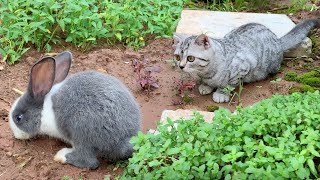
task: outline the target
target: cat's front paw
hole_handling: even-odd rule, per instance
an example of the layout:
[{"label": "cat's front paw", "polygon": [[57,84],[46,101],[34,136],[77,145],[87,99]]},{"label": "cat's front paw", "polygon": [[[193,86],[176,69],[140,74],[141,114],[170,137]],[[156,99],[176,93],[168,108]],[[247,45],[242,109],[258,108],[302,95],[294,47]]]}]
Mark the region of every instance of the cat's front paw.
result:
[{"label": "cat's front paw", "polygon": [[209,86],[201,84],[199,87],[199,92],[201,95],[205,95],[210,94],[213,90],[213,88]]},{"label": "cat's front paw", "polygon": [[217,102],[218,103],[229,102],[230,100],[230,96],[219,92],[214,92],[213,95],[213,101]]}]

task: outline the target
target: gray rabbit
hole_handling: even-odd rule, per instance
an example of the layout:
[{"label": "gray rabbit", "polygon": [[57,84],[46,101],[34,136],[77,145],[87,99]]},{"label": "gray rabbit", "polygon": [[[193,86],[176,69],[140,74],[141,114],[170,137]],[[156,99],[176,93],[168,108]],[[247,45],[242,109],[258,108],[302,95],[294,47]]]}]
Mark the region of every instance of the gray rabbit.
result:
[{"label": "gray rabbit", "polygon": [[38,135],[48,135],[62,140],[72,145],[72,148],[64,148],[57,152],[54,158],[55,161],[71,164],[78,167],[96,169],[99,165],[98,157],[103,157],[109,160],[114,161],[131,157],[133,152],[133,147],[129,142],[130,138],[135,135],[140,129],[140,111],[139,106],[133,96],[123,83],[118,80],[113,76],[93,71],[84,71],[67,77],[71,65],[72,55],[70,52],[63,52],[54,57],[46,57],[35,63],[31,69],[29,83],[27,91],[15,101],[9,115],[9,123],[14,135],[18,139],[28,139]]}]

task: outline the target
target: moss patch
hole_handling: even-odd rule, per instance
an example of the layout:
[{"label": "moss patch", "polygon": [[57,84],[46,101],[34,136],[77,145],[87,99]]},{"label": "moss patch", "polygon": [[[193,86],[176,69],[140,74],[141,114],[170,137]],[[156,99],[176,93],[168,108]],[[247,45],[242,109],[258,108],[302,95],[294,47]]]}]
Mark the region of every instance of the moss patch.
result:
[{"label": "moss patch", "polygon": [[318,77],[311,77],[313,78],[309,78],[305,79],[299,81],[303,84],[309,85],[315,87],[320,87],[320,78]]},{"label": "moss patch", "polygon": [[312,42],[313,46],[312,47],[312,52],[314,56],[320,54],[320,44],[319,31],[310,36],[310,38]]},{"label": "moss patch", "polygon": [[188,103],[186,104],[191,103],[194,101],[194,98],[188,95],[184,95],[186,96],[182,96],[184,97],[182,98],[184,103]]},{"label": "moss patch", "polygon": [[308,85],[297,85],[299,86],[294,86],[289,89],[289,94],[291,94],[295,92],[301,92],[299,93],[310,92],[315,92],[316,90],[320,90],[320,88],[313,87]]},{"label": "moss patch", "polygon": [[212,112],[213,112],[219,109],[219,106],[213,105],[207,107],[207,111]]},{"label": "moss patch", "polygon": [[309,85],[309,86],[318,87],[319,89],[320,85],[320,69],[317,69],[310,71],[302,75],[297,77],[296,80],[302,84]]},{"label": "moss patch", "polygon": [[289,94],[291,94],[295,92],[309,92],[307,91],[313,92],[317,90],[320,90],[320,68],[319,68],[312,70],[299,76],[294,72],[289,72],[285,74],[284,79],[288,81],[295,81],[301,83],[300,85],[294,86],[289,89]]},{"label": "moss patch", "polygon": [[296,81],[297,76],[298,77],[297,73],[293,72],[289,72],[285,74],[284,79],[287,81]]}]

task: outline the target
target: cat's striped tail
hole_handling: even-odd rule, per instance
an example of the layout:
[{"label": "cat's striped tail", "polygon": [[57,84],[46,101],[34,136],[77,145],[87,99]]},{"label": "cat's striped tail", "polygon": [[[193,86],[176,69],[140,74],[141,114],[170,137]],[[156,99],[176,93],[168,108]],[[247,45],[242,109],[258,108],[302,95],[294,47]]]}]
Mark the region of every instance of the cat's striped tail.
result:
[{"label": "cat's striped tail", "polygon": [[282,46],[282,47],[284,51],[292,48],[299,44],[308,34],[313,28],[320,28],[320,19],[308,19],[310,20],[305,20],[297,24],[292,30],[282,37],[280,39]]}]

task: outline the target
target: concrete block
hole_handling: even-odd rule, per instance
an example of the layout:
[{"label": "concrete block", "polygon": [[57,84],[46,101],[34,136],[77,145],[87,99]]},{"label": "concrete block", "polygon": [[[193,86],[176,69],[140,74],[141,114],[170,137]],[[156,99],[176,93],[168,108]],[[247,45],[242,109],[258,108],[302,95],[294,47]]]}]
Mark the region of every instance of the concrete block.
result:
[{"label": "concrete block", "polygon": [[[174,121],[182,118],[186,120],[187,120],[191,119],[193,114],[194,110],[188,109],[178,109],[176,110],[164,110],[162,113],[160,120],[161,122],[165,123],[167,122],[167,118],[169,118]],[[212,112],[200,111],[196,111],[203,115],[206,122],[211,123],[214,116],[214,113]]]},{"label": "concrete block", "polygon": [[[227,33],[236,28],[242,25],[247,23],[254,22],[262,24],[269,28],[272,31],[279,37],[281,37],[290,31],[295,25],[287,15],[283,14],[269,14],[255,13],[233,12],[206,11],[202,10],[183,10],[181,16],[181,20],[180,20],[176,29],[176,33],[181,33],[191,35],[198,35],[202,33],[205,33],[214,38],[223,38]],[[295,48],[285,53],[285,57],[309,56],[311,54],[311,50],[312,44],[310,39],[306,38],[302,43]]]},{"label": "concrete block", "polygon": [[[164,123],[164,124],[167,123],[167,118],[169,118],[174,121],[183,118],[184,120],[188,120],[191,119],[193,114],[194,110],[188,109],[187,110],[183,109],[180,109],[176,110],[165,110],[163,111],[161,116],[160,121]],[[200,111],[196,111],[198,112],[204,116],[205,122],[211,123],[213,119],[214,115],[214,113],[212,112]],[[159,132],[153,129],[151,129],[147,132],[153,134],[158,134]],[[168,130],[170,130],[169,128]]]}]

